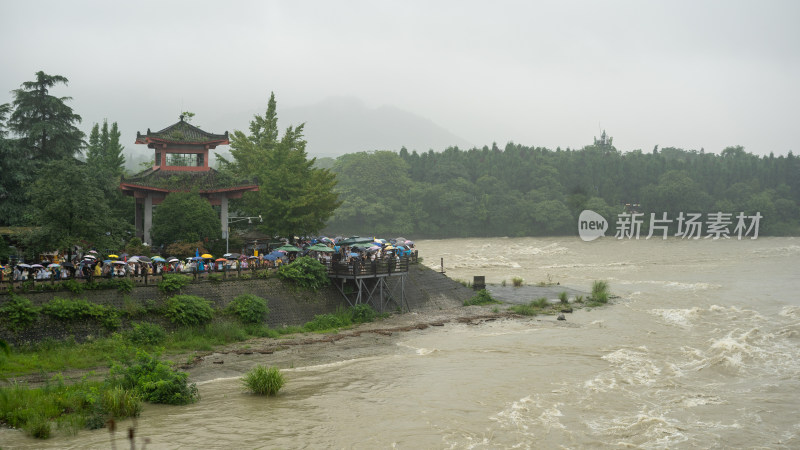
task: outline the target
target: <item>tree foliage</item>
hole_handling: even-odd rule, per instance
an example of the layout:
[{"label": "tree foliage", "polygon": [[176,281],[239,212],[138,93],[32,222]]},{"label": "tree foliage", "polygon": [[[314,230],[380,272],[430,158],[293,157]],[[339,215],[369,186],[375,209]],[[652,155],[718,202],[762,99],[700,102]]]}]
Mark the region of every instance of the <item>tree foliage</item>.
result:
[{"label": "tree foliage", "polygon": [[75,245],[83,247],[112,248],[119,244],[112,239],[121,234],[121,225],[110,216],[108,204],[86,165],[73,159],[59,159],[44,165],[39,175],[30,190],[30,201],[33,208],[34,222],[38,227],[31,237],[29,243],[33,248],[43,250],[66,249]]},{"label": "tree foliage", "polygon": [[154,245],[168,245],[174,242],[195,242],[202,239],[217,239],[221,233],[221,226],[219,218],[209,202],[196,193],[188,192],[176,192],[168,195],[160,205],[154,210],[151,234]]},{"label": "tree foliage", "polygon": [[275,96],[271,94],[266,113],[262,116],[256,115],[249,125],[250,135],[238,130],[231,136],[231,154],[235,160],[222,164],[237,175],[257,179],[260,191],[245,193],[243,199],[235,203],[235,207],[252,216],[260,215],[265,219],[258,227],[267,234],[290,236],[316,233],[325,226],[327,220],[340,204],[333,189],[335,185],[335,176],[326,169],[314,168],[314,159],[307,159],[306,142],[303,138],[303,124],[296,127],[289,126],[281,137],[278,130]]},{"label": "tree foliage", "polygon": [[623,154],[610,145],[590,145],[578,150],[531,147],[508,143],[503,150],[496,145],[464,151],[455,147],[439,152],[410,152],[403,148],[398,153],[381,151],[343,155],[337,158],[333,168],[338,180],[337,190],[343,203],[325,230],[331,234],[355,234],[412,235],[424,237],[573,235],[577,233],[577,217],[583,209],[591,209],[609,220],[610,230],[605,234],[613,236],[617,214],[624,212],[626,204],[640,204],[635,208],[644,213],[645,231],[652,211],[659,219],[665,211],[672,220],[679,212],[763,214],[759,234],[800,234],[800,160],[791,153],[781,157],[751,155],[739,146],[726,148],[720,155],[667,147],[648,154],[638,150]]},{"label": "tree foliage", "polygon": [[13,91],[14,99],[13,104],[14,110],[10,117],[9,128],[21,137],[23,146],[34,160],[47,161],[75,155],[82,145],[84,134],[76,126],[82,119],[66,103],[71,97],[56,97],[50,94],[50,89],[59,84],[68,84],[68,78],[58,75],[49,75],[40,70],[36,74],[36,80],[23,83],[20,88]]}]

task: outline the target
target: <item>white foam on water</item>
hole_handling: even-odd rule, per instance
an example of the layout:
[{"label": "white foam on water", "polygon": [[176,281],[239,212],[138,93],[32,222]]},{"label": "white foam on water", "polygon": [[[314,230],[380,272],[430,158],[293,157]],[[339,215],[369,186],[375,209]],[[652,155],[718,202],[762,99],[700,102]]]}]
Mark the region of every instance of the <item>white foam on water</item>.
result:
[{"label": "white foam on water", "polygon": [[635,266],[639,265],[634,263],[628,262],[614,262],[610,263],[598,263],[594,264],[580,263],[569,263],[555,264],[539,266],[540,269],[554,269],[577,268],[628,268],[631,266]]},{"label": "white foam on water", "polygon": [[700,406],[709,405],[714,405],[723,404],[727,403],[717,396],[712,395],[700,394],[695,394],[691,395],[687,395],[680,399],[680,403],[682,407],[689,408]]},{"label": "white foam on water", "polygon": [[678,325],[682,327],[688,328],[692,326],[692,322],[698,317],[700,310],[697,306],[689,309],[655,309],[648,311],[652,314],[660,318],[668,324],[674,325]]},{"label": "white foam on water", "polygon": [[502,428],[509,428],[527,431],[529,428],[529,413],[531,408],[535,406],[530,396],[526,396],[509,404],[505,409],[490,417],[490,420],[496,421]]},{"label": "white foam on water", "polygon": [[488,419],[497,422],[500,428],[516,430],[529,437],[533,437],[532,429],[544,429],[547,434],[553,429],[565,430],[567,428],[560,422],[560,418],[564,416],[561,410],[563,403],[558,402],[554,403],[544,402],[537,394],[533,399],[530,395],[514,401],[509,404],[502,410]]},{"label": "white foam on water", "polygon": [[569,249],[560,245],[557,243],[554,243],[541,247],[517,245],[518,244],[512,245],[502,251],[511,254],[540,256],[545,255],[561,255],[569,253]]},{"label": "white foam on water", "polygon": [[418,355],[422,356],[431,354],[439,351],[438,349],[434,348],[417,347],[412,345],[405,341],[396,343],[397,346],[407,348],[414,351]]},{"label": "white foam on water", "polygon": [[786,306],[782,308],[782,309],[779,313],[780,316],[792,319],[800,319],[800,306],[793,306],[789,305],[791,306]]},{"label": "white foam on water", "polygon": [[587,426],[595,432],[617,440],[612,444],[624,447],[628,446],[646,448],[670,448],[688,440],[682,426],[676,420],[670,419],[657,412],[648,410],[643,410],[635,414],[625,415],[618,415],[612,418],[601,418],[588,421]]},{"label": "white foam on water", "polygon": [[648,356],[648,351],[646,347],[642,346],[635,349],[622,348],[601,357],[612,364],[613,368],[614,377],[620,381],[632,385],[649,385],[655,382],[661,373],[661,369],[656,366]]},{"label": "white foam on water", "polygon": [[758,249],[754,249],[751,253],[760,257],[790,256],[800,254],[800,245],[790,245],[781,247]]}]

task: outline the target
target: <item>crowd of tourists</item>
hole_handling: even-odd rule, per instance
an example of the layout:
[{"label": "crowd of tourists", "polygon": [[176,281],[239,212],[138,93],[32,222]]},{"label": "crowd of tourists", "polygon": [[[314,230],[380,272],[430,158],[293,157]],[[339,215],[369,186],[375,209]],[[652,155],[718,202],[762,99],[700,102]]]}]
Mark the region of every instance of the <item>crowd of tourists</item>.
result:
[{"label": "crowd of tourists", "polygon": [[95,249],[69,257],[56,253],[34,264],[21,263],[0,265],[0,282],[7,281],[23,282],[28,280],[49,281],[72,279],[81,279],[160,275],[166,273],[204,273],[209,272],[251,270],[274,268],[293,262],[298,257],[311,256],[327,266],[335,263],[360,264],[371,261],[386,261],[416,255],[415,243],[402,237],[388,240],[379,238],[351,237],[330,238],[322,236],[314,238],[296,238],[291,242],[287,239],[266,253],[253,249],[250,255],[235,253],[227,253],[218,258],[197,249],[195,256],[186,258],[117,254],[102,255]]}]

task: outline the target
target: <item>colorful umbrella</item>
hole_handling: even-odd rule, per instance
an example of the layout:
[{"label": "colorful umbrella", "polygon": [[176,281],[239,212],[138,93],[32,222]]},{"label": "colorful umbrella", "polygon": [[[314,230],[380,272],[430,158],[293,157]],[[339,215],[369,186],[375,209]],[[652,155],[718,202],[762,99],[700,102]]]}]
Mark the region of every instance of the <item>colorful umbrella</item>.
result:
[{"label": "colorful umbrella", "polygon": [[276,249],[276,250],[281,251],[292,252],[296,252],[301,251],[301,249],[295,246],[291,245],[285,245]]},{"label": "colorful umbrella", "polygon": [[211,259],[214,257],[210,254],[206,253],[201,255],[201,258],[207,259]]},{"label": "colorful umbrella", "polygon": [[114,254],[110,254],[109,256],[108,254],[108,258],[114,259],[118,259],[119,257],[119,256]]}]

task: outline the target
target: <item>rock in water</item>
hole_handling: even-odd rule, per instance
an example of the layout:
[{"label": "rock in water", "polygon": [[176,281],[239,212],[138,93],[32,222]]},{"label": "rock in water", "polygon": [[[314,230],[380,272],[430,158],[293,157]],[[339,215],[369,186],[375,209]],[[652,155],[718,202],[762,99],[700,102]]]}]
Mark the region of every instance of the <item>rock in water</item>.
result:
[{"label": "rock in water", "polygon": [[557,320],[566,320],[566,319],[564,315],[565,314],[559,314],[557,318]]},{"label": "rock in water", "polygon": [[567,308],[565,308],[560,310],[561,313],[571,313],[573,312],[573,308],[571,307]]}]

